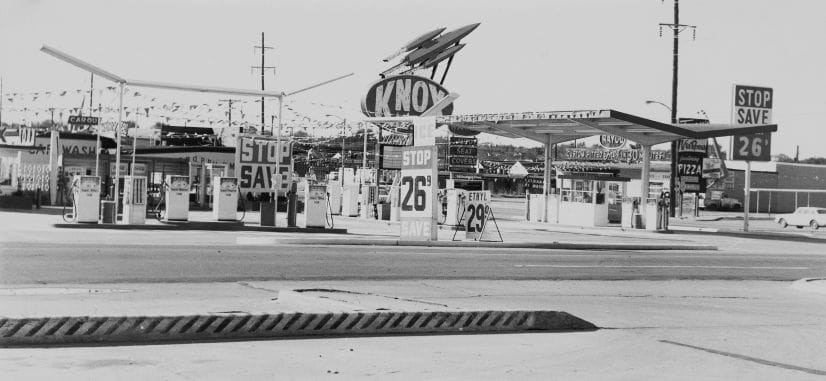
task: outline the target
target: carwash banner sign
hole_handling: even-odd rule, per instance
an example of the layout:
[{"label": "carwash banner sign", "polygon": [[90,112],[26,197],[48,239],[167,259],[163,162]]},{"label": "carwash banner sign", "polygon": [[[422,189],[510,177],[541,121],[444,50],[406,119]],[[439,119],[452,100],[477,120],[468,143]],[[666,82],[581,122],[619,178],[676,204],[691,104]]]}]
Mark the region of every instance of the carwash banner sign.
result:
[{"label": "carwash banner sign", "polygon": [[[413,75],[398,75],[379,80],[371,85],[362,101],[362,110],[364,114],[370,117],[405,116],[417,116],[429,109],[449,93],[442,85],[427,78]],[[451,115],[453,108],[452,103],[442,110],[442,115]]]},{"label": "carwash banner sign", "polygon": [[271,192],[274,183],[281,187],[280,191],[287,191],[290,184],[293,170],[292,141],[280,141],[280,148],[277,140],[267,137],[248,135],[240,135],[236,148],[236,171],[242,196],[249,192],[255,194]]}]

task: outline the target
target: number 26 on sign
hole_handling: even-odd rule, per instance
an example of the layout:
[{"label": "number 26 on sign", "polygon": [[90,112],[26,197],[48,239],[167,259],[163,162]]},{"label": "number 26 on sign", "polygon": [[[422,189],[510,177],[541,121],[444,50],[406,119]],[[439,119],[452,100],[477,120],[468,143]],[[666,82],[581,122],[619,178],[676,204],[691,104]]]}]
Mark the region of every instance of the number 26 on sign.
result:
[{"label": "number 26 on sign", "polygon": [[733,137],[733,159],[736,160],[759,161],[770,161],[771,156],[770,155],[771,139],[769,134],[755,134],[753,135],[737,135]]}]

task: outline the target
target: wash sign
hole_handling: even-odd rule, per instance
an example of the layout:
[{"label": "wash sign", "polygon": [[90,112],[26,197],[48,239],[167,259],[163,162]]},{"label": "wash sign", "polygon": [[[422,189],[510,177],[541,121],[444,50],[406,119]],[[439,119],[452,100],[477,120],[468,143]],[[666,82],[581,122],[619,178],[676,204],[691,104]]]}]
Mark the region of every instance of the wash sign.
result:
[{"label": "wash sign", "polygon": [[239,180],[239,188],[244,196],[248,192],[255,194],[272,192],[272,185],[277,177],[281,177],[277,183],[285,191],[290,185],[293,168],[292,153],[292,142],[282,140],[279,148],[278,142],[270,137],[265,137],[250,135],[243,135],[238,138],[236,149],[236,174]]}]

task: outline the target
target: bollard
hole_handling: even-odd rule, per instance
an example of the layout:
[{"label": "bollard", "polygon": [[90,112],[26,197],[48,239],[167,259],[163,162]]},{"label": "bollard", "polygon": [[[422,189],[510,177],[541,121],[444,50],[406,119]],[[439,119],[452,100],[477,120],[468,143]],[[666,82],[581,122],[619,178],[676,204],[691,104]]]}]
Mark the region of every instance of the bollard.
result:
[{"label": "bollard", "polygon": [[36,199],[35,201],[36,209],[41,209],[41,188],[38,187],[36,191]]}]

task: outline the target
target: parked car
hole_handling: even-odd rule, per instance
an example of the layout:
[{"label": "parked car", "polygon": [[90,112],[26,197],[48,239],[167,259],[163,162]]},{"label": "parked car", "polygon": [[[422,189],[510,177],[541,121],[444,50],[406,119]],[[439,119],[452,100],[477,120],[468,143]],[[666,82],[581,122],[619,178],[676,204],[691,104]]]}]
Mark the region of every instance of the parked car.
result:
[{"label": "parked car", "polygon": [[728,194],[718,191],[712,191],[710,197],[704,197],[701,204],[705,210],[742,210],[743,206],[741,202],[737,199],[728,197]]},{"label": "parked car", "polygon": [[791,225],[800,228],[808,225],[813,229],[817,229],[821,226],[826,226],[826,208],[810,207],[798,207],[793,213],[787,214],[778,214],[774,220],[784,228]]}]

